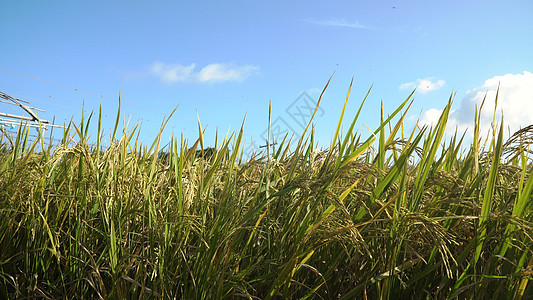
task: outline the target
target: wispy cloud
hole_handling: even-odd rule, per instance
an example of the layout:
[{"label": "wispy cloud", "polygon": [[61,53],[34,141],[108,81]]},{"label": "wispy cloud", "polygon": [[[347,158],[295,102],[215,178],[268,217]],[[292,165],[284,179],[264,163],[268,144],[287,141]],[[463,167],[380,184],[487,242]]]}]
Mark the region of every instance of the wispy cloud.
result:
[{"label": "wispy cloud", "polygon": [[196,64],[185,65],[177,64],[170,64],[159,62],[154,62],[149,69],[149,74],[159,77],[162,81],[167,83],[186,82],[212,83],[228,81],[242,81],[249,77],[258,71],[259,67],[252,65],[236,65],[232,63],[216,63],[207,65],[198,71],[196,71]]},{"label": "wispy cloud", "polygon": [[357,21],[353,22],[350,22],[343,19],[335,19],[331,20],[309,20],[308,22],[313,24],[325,26],[344,27],[359,29],[371,29],[371,27],[366,26]]},{"label": "wispy cloud", "polygon": [[307,93],[313,95],[320,95],[322,93],[323,89],[324,88],[320,88],[314,87],[316,88],[311,88],[306,90]]},{"label": "wispy cloud", "polygon": [[[450,131],[455,131],[456,127],[461,134],[466,130],[471,137],[474,122],[475,108],[479,108],[484,100],[485,100],[480,116],[480,132],[485,135],[489,130],[494,117],[494,110],[496,94],[499,86],[498,102],[498,106],[496,110],[496,120],[499,122],[503,111],[506,134],[509,130],[512,133],[521,128],[533,124],[533,109],[530,109],[533,96],[533,74],[529,72],[525,71],[521,74],[508,74],[501,76],[496,76],[489,79],[481,86],[468,91],[462,100],[458,109],[451,111],[447,126]],[[421,123],[426,124],[435,124],[442,112],[442,109],[431,108],[424,113],[421,118]]]},{"label": "wispy cloud", "polygon": [[432,78],[426,78],[424,79],[418,79],[415,81],[402,84],[399,86],[399,90],[412,89],[416,88],[418,93],[419,92],[425,94],[431,91],[437,90],[444,86],[446,81],[442,80],[436,80]]},{"label": "wispy cloud", "polygon": [[184,66],[179,64],[168,64],[157,62],[151,65],[150,70],[151,74],[158,76],[161,80],[168,83],[181,81],[185,81],[189,80],[192,76],[196,65],[192,64],[188,66]]}]

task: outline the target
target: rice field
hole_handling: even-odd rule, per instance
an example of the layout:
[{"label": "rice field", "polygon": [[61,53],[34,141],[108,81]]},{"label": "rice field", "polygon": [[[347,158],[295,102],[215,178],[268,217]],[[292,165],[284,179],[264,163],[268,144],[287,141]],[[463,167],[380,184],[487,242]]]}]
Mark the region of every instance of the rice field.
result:
[{"label": "rice field", "polygon": [[[2,135],[0,147],[0,298],[137,299],[399,299],[529,299],[533,298],[533,203],[532,125],[504,140],[504,119],[497,121],[488,137],[479,131],[479,107],[472,119],[475,139],[468,145],[462,132],[447,140],[444,133],[452,103],[452,96],[436,125],[405,131],[403,124],[412,102],[412,94],[388,117],[381,110],[381,123],[369,138],[362,138],[367,129],[357,123],[365,98],[356,112],[347,110],[349,89],[330,145],[327,149],[317,148],[311,120],[302,137],[292,140],[287,137],[260,155],[249,158],[243,157],[243,128],[216,140],[210,155],[202,155],[205,148],[201,123],[197,141],[174,136],[168,145],[161,145],[161,134],[149,145],[139,141],[139,128],[126,129],[121,123],[119,109],[113,133],[107,137],[102,136],[100,115],[82,116],[81,122],[66,124],[60,144],[48,145],[42,140],[29,140],[29,129],[22,127],[12,141]],[[98,132],[89,132],[89,124],[98,122]],[[104,138],[111,141],[105,151],[101,151]],[[346,118],[350,127],[342,129]]]}]

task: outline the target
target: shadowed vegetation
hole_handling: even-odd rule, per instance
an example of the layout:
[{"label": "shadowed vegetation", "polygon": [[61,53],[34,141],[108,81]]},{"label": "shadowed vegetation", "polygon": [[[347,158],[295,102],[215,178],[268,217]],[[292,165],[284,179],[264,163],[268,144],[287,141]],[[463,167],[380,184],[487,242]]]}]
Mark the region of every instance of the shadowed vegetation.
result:
[{"label": "shadowed vegetation", "polygon": [[262,157],[242,158],[243,129],[216,141],[213,150],[196,152],[197,147],[203,148],[203,130],[199,123],[199,138],[191,145],[182,138],[174,138],[164,147],[167,154],[161,157],[160,136],[148,147],[138,142],[138,128],[119,130],[119,111],[109,147],[100,152],[102,136],[99,119],[95,145],[88,144],[91,116],[65,128],[62,142],[52,148],[40,140],[29,142],[27,129],[21,128],[12,143],[2,138],[0,157],[0,298],[74,298],[281,299],[448,298],[479,298],[520,299],[532,294],[533,236],[531,139],[533,128],[527,127],[503,142],[503,119],[486,141],[479,136],[479,111],[473,116],[474,138],[472,145],[465,145],[461,134],[445,140],[444,131],[452,102],[452,96],[435,127],[417,127],[406,135],[403,126],[412,94],[388,118],[381,110],[381,124],[367,140],[355,128],[363,103],[357,110],[347,131],[342,133],[341,127],[347,108],[349,91],[329,149],[317,149],[311,125],[293,145],[286,139],[273,146]]}]

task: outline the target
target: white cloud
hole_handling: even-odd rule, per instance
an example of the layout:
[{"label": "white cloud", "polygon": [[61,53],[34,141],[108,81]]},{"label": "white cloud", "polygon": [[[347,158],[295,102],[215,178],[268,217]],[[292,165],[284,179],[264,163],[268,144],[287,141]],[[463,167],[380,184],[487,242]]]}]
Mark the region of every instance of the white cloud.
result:
[{"label": "white cloud", "polygon": [[[472,115],[472,123],[463,123],[458,121],[456,117],[457,113],[457,110],[451,110],[447,123],[446,135],[449,136],[455,134],[456,131],[458,135],[462,135],[465,131],[470,132],[468,129],[473,123],[474,115]],[[444,110],[432,108],[424,112],[424,113],[420,119],[419,125],[424,125],[435,126],[437,123],[443,111]]]},{"label": "white cloud", "polygon": [[189,80],[192,76],[195,68],[195,63],[188,66],[183,66],[179,64],[166,64],[159,62],[152,64],[150,69],[151,73],[158,76],[165,82],[172,82],[185,81]]},{"label": "white cloud", "polygon": [[189,82],[212,83],[226,81],[243,81],[254,73],[260,69],[257,66],[249,65],[238,66],[230,63],[220,63],[210,64],[204,67],[200,71],[195,71],[196,67],[196,64],[192,64],[185,66],[178,64],[167,64],[159,62],[156,62],[150,66],[150,73],[158,77],[163,81],[169,83],[173,83],[182,81]]},{"label": "white cloud", "polygon": [[[471,138],[474,121],[475,111],[476,105],[479,109],[484,98],[485,100],[480,117],[480,133],[486,135],[491,128],[494,115],[496,93],[498,89],[498,84],[500,87],[496,112],[496,122],[499,123],[501,119],[501,113],[503,112],[506,137],[520,129],[533,124],[533,74],[529,72],[525,71],[521,74],[508,74],[501,76],[496,76],[489,79],[481,86],[468,91],[462,99],[458,109],[452,110],[448,122],[448,133],[452,135],[456,128],[460,134],[466,130]],[[433,108],[426,111],[421,118],[421,123],[430,124],[436,123],[442,111]]]},{"label": "white cloud", "polygon": [[370,27],[363,25],[357,21],[353,22],[349,22],[341,19],[342,20],[333,20],[313,21],[309,21],[309,22],[314,24],[326,26],[343,27],[353,28],[360,29],[371,29]]},{"label": "white cloud", "polygon": [[408,89],[412,89],[416,88],[418,93],[419,92],[425,94],[431,91],[437,90],[444,86],[446,81],[442,80],[432,81],[435,79],[431,78],[427,78],[423,79],[417,79],[416,81],[412,82],[405,83],[399,86],[399,89],[402,90]]},{"label": "white cloud", "polygon": [[212,64],[203,68],[197,75],[198,81],[202,82],[221,81],[241,81],[245,79],[251,75],[258,70],[258,67],[250,65],[239,66],[235,66],[231,64]]}]

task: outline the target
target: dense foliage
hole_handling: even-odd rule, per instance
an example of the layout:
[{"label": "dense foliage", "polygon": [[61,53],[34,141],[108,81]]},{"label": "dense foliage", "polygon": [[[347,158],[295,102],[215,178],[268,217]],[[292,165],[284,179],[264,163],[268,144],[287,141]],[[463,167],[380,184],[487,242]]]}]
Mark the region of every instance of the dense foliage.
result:
[{"label": "dense foliage", "polygon": [[[100,127],[91,146],[88,130],[90,119],[70,124],[64,131],[63,141],[53,147],[45,145],[42,140],[28,141],[28,130],[21,129],[11,142],[3,136],[0,154],[0,298],[124,298],[231,299],[312,298],[320,299],[389,298],[525,298],[532,295],[533,253],[533,173],[530,151],[533,127],[522,129],[505,142],[501,123],[484,141],[479,133],[478,112],[474,118],[474,143],[465,147],[461,135],[445,140],[444,131],[451,105],[451,98],[435,127],[415,128],[410,134],[404,135],[403,121],[409,106],[410,96],[388,119],[381,113],[381,125],[366,141],[355,131],[358,111],[345,134],[340,131],[347,105],[343,107],[338,126],[328,150],[316,149],[312,128],[291,144],[287,138],[260,156],[242,158],[242,130],[217,142],[208,159],[194,149],[203,146],[202,128],[199,123],[200,138],[191,145],[182,139],[174,139],[163,148],[158,137],[151,147],[144,147],[137,139],[137,127],[117,137],[118,114],[111,145],[102,152]],[[169,153],[164,159],[157,158],[161,148]]]}]

